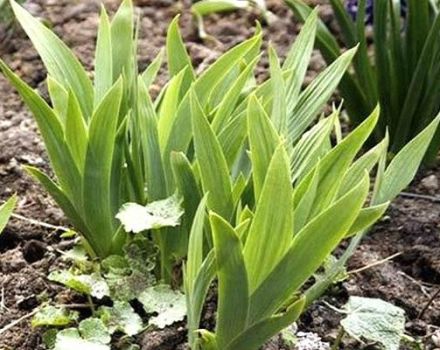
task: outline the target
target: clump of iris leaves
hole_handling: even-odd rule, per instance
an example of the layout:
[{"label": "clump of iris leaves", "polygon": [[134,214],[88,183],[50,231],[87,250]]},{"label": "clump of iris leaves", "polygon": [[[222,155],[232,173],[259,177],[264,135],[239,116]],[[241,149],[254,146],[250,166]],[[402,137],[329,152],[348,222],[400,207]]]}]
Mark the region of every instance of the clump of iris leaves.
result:
[{"label": "clump of iris leaves", "polygon": [[[282,65],[273,47],[269,48],[270,78],[258,85],[253,72],[261,56],[262,32],[258,26],[254,36],[229,50],[199,75],[195,72],[179,32],[177,17],[169,26],[166,47],[169,80],[154,101],[149,92],[166,55],[162,50],[143,72],[139,73],[136,57],[138,29],[135,24],[132,2],[125,0],[111,21],[104,8],[100,15],[93,80],[72,52],[56,35],[15,2],[11,2],[15,15],[42,58],[48,72],[49,104],[1,60],[0,69],[19,93],[33,114],[44,142],[55,177],[51,177],[34,167],[25,168],[47,190],[67,216],[78,235],[79,245],[63,255],[72,262],[70,269],[51,272],[48,278],[87,296],[91,317],[80,320],[78,314],[66,305],[49,304],[41,308],[32,321],[35,326],[53,327],[45,336],[48,346],[58,350],[81,346],[88,349],[109,349],[113,335],[121,334],[119,347],[136,348],[129,338],[147,329],[162,328],[186,318],[190,349],[256,350],[269,339],[290,325],[343,274],[345,264],[371,226],[380,219],[390,203],[412,180],[438,127],[440,116],[436,117],[389,160],[387,134],[376,144],[368,149],[366,144],[378,124],[382,110],[378,106],[350,133],[343,135],[339,121],[342,106],[334,107],[331,115],[321,115],[322,110],[349,68],[359,47],[354,47],[339,56],[304,89],[303,84],[319,25],[317,11],[311,11]],[[381,330],[394,336],[383,346],[395,350],[403,333],[403,313],[389,306],[390,318],[377,319],[382,304],[372,301],[359,310],[360,299],[354,299],[346,306],[351,315],[343,326],[350,335],[385,343],[385,337],[359,331],[366,319],[385,325]],[[216,329],[201,329],[202,311],[208,291],[215,279],[217,283]],[[331,254],[343,239],[350,241],[338,259]],[[2,210],[10,214],[12,200]]]}]

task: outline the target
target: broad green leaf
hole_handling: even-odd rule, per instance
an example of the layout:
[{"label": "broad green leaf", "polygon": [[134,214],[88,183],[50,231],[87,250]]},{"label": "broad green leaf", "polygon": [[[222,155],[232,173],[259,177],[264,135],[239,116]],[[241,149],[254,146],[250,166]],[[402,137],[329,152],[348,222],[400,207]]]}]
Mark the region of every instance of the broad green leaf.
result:
[{"label": "broad green leaf", "polygon": [[291,71],[286,82],[286,92],[287,102],[289,106],[294,106],[296,102],[302,87],[312,53],[315,39],[318,17],[317,11],[315,10],[308,16],[303,27],[294,42],[288,53],[283,66],[283,70],[291,70]]},{"label": "broad green leaf", "polygon": [[366,298],[352,296],[344,307],[348,316],[340,322],[344,329],[348,334],[359,341],[366,340],[380,343],[385,350],[399,350],[401,338],[404,336],[405,328],[405,314],[404,310],[380,299]]},{"label": "broad green leaf", "polygon": [[194,281],[194,286],[191,294],[187,295],[188,324],[190,345],[193,346],[197,339],[197,334],[195,333],[200,327],[200,321],[205,300],[207,294],[210,286],[216,274],[215,252],[212,250],[207,255],[200,268]]},{"label": "broad green leaf", "polygon": [[287,327],[295,322],[300,316],[303,310],[305,299],[301,298],[288,307],[287,310],[281,313],[262,320],[251,326],[237,337],[231,341],[225,349],[230,350],[240,349],[241,350],[252,350],[260,348],[264,343],[266,341],[274,336]]},{"label": "broad green leaf", "polygon": [[325,155],[330,150],[328,145],[331,133],[339,116],[338,111],[335,111],[327,118],[321,120],[314,126],[311,129],[304,133],[294,148],[292,149],[291,154],[292,183],[302,179],[317,163],[319,159]]},{"label": "broad green leaf", "polygon": [[186,266],[186,271],[185,276],[188,282],[188,285],[190,289],[188,292],[192,292],[193,284],[200,269],[203,261],[203,251],[204,231],[204,227],[206,212],[206,204],[209,194],[208,192],[201,200],[196,213],[194,217],[193,223],[191,229],[188,247],[188,254]]},{"label": "broad green leaf", "polygon": [[137,298],[142,304],[146,313],[157,313],[157,316],[152,316],[149,320],[149,324],[157,327],[161,329],[171,325],[176,322],[183,320],[186,315],[185,301],[185,297],[181,292],[173,290],[167,285],[158,285],[147,289]]},{"label": "broad green leaf", "polygon": [[343,54],[333,63],[321,73],[317,77],[300,95],[296,104],[293,108],[288,111],[289,124],[288,125],[289,137],[292,142],[296,142],[301,136],[331,96],[342,78],[356,53],[357,47],[347,51]]},{"label": "broad green leaf", "polygon": [[81,174],[83,174],[88,140],[88,133],[78,100],[74,94],[70,90],[68,97],[65,126],[65,139],[71,153]]},{"label": "broad green leaf", "polygon": [[378,162],[382,154],[387,151],[388,140],[384,139],[383,141],[367,152],[352,164],[346,174],[342,183],[339,191],[339,195],[342,195],[347,192],[356,185],[356,184],[363,175],[366,170],[370,173],[373,168]]},{"label": "broad green leaf", "polygon": [[159,136],[158,132],[157,119],[154,108],[146,87],[141,78],[138,78],[138,113],[137,117],[139,118],[138,125],[135,126],[140,129],[141,145],[142,145],[143,155],[145,184],[147,188],[147,196],[150,201],[157,200],[164,197],[168,194],[166,184],[159,142]]},{"label": "broad green leaf", "polygon": [[385,202],[385,203],[375,206],[368,207],[361,210],[358,216],[353,224],[347,233],[347,237],[354,235],[367,229],[375,223],[379,219],[380,219],[385,212],[389,205],[389,202]]},{"label": "broad green leaf", "polygon": [[60,121],[65,125],[66,114],[68,103],[68,91],[59,83],[55,79],[48,75],[47,80],[47,86],[48,90],[55,114],[58,116]]},{"label": "broad green leaf", "polygon": [[293,201],[292,203],[293,192],[290,180],[290,171],[289,162],[283,145],[280,145],[275,151],[271,161],[268,167],[267,174],[260,196],[257,203],[256,210],[249,232],[244,249],[244,256],[249,278],[249,289],[251,293],[266,279],[269,274],[275,267],[289,248],[292,239],[293,221]]},{"label": "broad green leaf", "polygon": [[128,203],[124,204],[119,212],[115,217],[120,220],[126,232],[139,233],[146,230],[157,229],[164,227],[173,227],[180,224],[180,219],[183,214],[183,211],[180,206],[180,202],[175,195],[171,197],[150,203],[144,206],[134,203]]},{"label": "broad green leaf", "polygon": [[114,83],[113,78],[117,76],[113,76],[112,36],[110,23],[108,15],[104,7],[102,5],[97,38],[95,57],[95,72],[94,87],[95,91],[94,100],[94,107],[98,106],[102,99]]},{"label": "broad green leaf", "polygon": [[[186,152],[192,137],[191,106],[190,96],[195,92],[200,103],[203,107],[207,102],[212,92],[215,88],[228,74],[232,70],[237,67],[246,55],[261,44],[261,35],[258,35],[229,50],[223,55],[212,65],[194,82],[193,88],[193,93],[187,93],[183,98],[176,115],[163,153],[165,169],[165,173],[171,173],[171,167],[169,159],[170,153],[174,151]],[[167,183],[172,183],[172,177],[167,177]]]},{"label": "broad green leaf", "polygon": [[232,227],[223,219],[215,214],[211,214],[210,218],[213,234],[217,268],[218,284],[218,301],[216,331],[217,341],[219,349],[225,349],[227,344],[245,329],[247,321],[249,302],[248,279],[242,249],[241,241]]},{"label": "broad green leaf", "polygon": [[22,7],[12,0],[11,5],[17,19],[33,43],[36,49],[44,62],[49,74],[67,89],[71,88],[78,98],[83,113],[86,118],[91,115],[93,107],[93,88],[85,70],[78,60],[65,44],[49,29],[41,22],[30,14]]},{"label": "broad green leaf", "polygon": [[[321,162],[320,169],[320,180],[317,191],[318,194],[313,206],[312,215],[315,215],[328,206],[335,198],[337,194],[344,175],[364,143],[369,137],[375,126],[379,117],[379,109],[377,108],[368,119],[367,119],[324,157]],[[306,176],[312,176],[312,172],[310,174]],[[361,177],[359,181],[363,178]]]},{"label": "broad green leaf", "polygon": [[259,197],[266,177],[267,170],[275,150],[280,145],[280,139],[263,107],[255,96],[251,96],[248,103],[247,114],[247,120],[249,140],[252,164],[252,176],[256,201]]},{"label": "broad green leaf", "polygon": [[415,175],[429,145],[437,129],[440,122],[440,113],[431,123],[399,152],[393,159],[383,175],[383,179],[379,186],[378,193],[375,199],[375,203],[380,203],[394,199],[411,181]]},{"label": "broad green leaf", "polygon": [[80,193],[79,172],[64,140],[63,129],[60,121],[53,111],[43,99],[28,85],[9,69],[4,62],[0,60],[0,68],[13,86],[17,89],[26,104],[33,114],[38,126],[40,132],[44,140],[45,146],[55,174],[63,190],[69,198],[77,203],[81,203]]},{"label": "broad green leaf", "polygon": [[193,92],[191,92],[191,110],[195,152],[199,167],[204,193],[209,192],[208,207],[212,210],[227,218],[231,218],[233,209],[232,190],[232,186],[228,170],[227,164],[219,143],[210,126],[202,110],[197,98]]},{"label": "broad green leaf", "polygon": [[134,27],[133,23],[134,17],[132,1],[130,0],[124,0],[118,9],[111,23],[111,43],[112,61],[113,82],[120,78],[123,73],[127,74],[130,70],[131,62],[133,58],[132,54],[134,49]]},{"label": "broad green leaf", "polygon": [[93,235],[90,239],[90,243],[99,256],[105,256],[110,253],[111,238],[114,230],[114,215],[111,209],[111,182],[112,162],[117,132],[117,125],[122,94],[123,83],[120,78],[105,96],[93,115],[90,123],[89,132],[89,139],[85,163],[83,183],[83,202],[85,219],[90,230],[93,231]]},{"label": "broad green leaf", "polygon": [[248,184],[248,181],[243,174],[244,173],[240,173],[238,177],[233,186],[233,198],[234,206],[237,206],[245,189]]},{"label": "broad green leaf", "polygon": [[194,85],[194,88],[201,105],[204,107],[208,101],[211,94],[221,81],[228,77],[228,74],[250,53],[256,53],[253,57],[248,58],[250,63],[259,54],[259,50],[255,49],[260,47],[263,35],[259,34],[251,38],[234,47],[228,51],[219,58],[205,71],[201,75],[196,81]]},{"label": "broad green leaf", "polygon": [[11,215],[17,202],[17,197],[14,195],[1,205],[0,206],[0,234],[6,226]]},{"label": "broad green leaf", "polygon": [[56,184],[45,174],[38,169],[30,166],[25,166],[24,169],[45,188],[48,193],[52,196],[55,201],[63,211],[76,228],[80,230],[83,235],[89,240],[90,233],[86,225],[83,221],[79,213],[75,208],[72,203],[60,187]]},{"label": "broad green leaf", "polygon": [[175,76],[185,69],[181,90],[182,96],[187,92],[190,86],[195,79],[195,73],[189,56],[188,55],[179,30],[178,25],[179,16],[176,16],[170,24],[168,28],[166,43],[168,67],[169,72],[171,77]]},{"label": "broad green leaf", "polygon": [[142,74],[142,79],[146,87],[149,88],[154,81],[162,65],[165,53],[165,50],[161,49],[159,52],[152,62],[149,65]]},{"label": "broad green leaf", "polygon": [[[322,264],[326,258],[336,247],[345,236],[357,217],[367,196],[369,187],[369,178],[366,173],[364,178],[356,187],[311,221],[296,235],[288,251],[276,267],[251,296],[250,316],[249,321],[254,322],[271,315],[296,291],[303,285]],[[300,271],[297,266],[301,266]]]},{"label": "broad green leaf", "polygon": [[[317,195],[317,191],[319,183],[320,177],[320,164],[318,164],[315,169],[312,177],[308,179],[304,180],[308,185],[304,192],[302,193],[298,190],[294,191],[294,234],[298,233],[305,225],[308,221],[313,208],[313,204]],[[302,186],[298,186],[297,189],[301,189]]]},{"label": "broad green leaf", "polygon": [[272,104],[272,110],[270,118],[272,120],[274,127],[280,135],[286,135],[287,127],[287,100],[286,87],[281,68],[279,59],[275,50],[272,46],[269,49],[269,55],[271,78],[273,99]]},{"label": "broad green leaf", "polygon": [[182,206],[184,209],[185,215],[182,221],[182,230],[181,235],[186,235],[190,230],[193,223],[193,219],[202,197],[200,193],[200,187],[197,182],[196,176],[189,161],[183,153],[172,153],[171,156],[172,168],[178,193],[183,199]]},{"label": "broad green leaf", "polygon": [[239,157],[245,143],[247,134],[247,121],[246,114],[242,113],[229,122],[218,135],[218,140],[220,144],[224,154],[229,169],[232,169],[238,157]]},{"label": "broad green leaf", "polygon": [[186,72],[186,68],[171,78],[162,100],[159,111],[158,130],[161,149],[164,149],[167,140],[170,134],[173,123],[177,115],[176,111],[177,111],[179,106],[180,100],[181,88]]},{"label": "broad green leaf", "polygon": [[[344,95],[350,97],[344,100],[346,109],[348,110],[351,117],[356,123],[360,123],[366,114],[370,113],[377,101],[374,100],[372,107],[366,99],[360,85],[350,74],[346,73],[341,80],[339,87]],[[337,38],[332,34],[322,20],[318,20],[318,24],[316,34],[316,43],[328,65],[337,60],[341,50],[339,46]],[[285,2],[303,22],[310,16],[313,10],[302,0],[285,0]]]},{"label": "broad green leaf", "polygon": [[214,117],[212,121],[212,126],[213,130],[217,133],[223,129],[231,118],[231,115],[240,97],[241,92],[242,92],[254,69],[259,57],[257,57],[249,64],[246,67],[241,73],[236,80],[229,89],[219,105]]},{"label": "broad green leaf", "polygon": [[52,306],[53,305],[47,305],[39,309],[37,313],[33,317],[31,323],[32,327],[51,326],[61,327],[66,326],[76,321],[79,317],[79,313],[74,311],[70,311],[65,308]]}]

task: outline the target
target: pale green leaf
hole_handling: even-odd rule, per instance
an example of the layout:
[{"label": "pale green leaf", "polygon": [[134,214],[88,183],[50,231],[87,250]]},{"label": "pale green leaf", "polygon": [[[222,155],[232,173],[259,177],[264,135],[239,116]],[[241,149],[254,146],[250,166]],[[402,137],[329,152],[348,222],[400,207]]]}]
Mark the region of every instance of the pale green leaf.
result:
[{"label": "pale green leaf", "polygon": [[14,208],[17,202],[17,197],[14,195],[4,203],[0,206],[0,234],[6,226]]},{"label": "pale green leaf", "polygon": [[165,227],[174,227],[180,225],[180,219],[183,214],[183,210],[181,209],[180,202],[176,196],[172,196],[165,199],[153,202],[150,203],[144,206],[134,203],[127,203],[123,205],[116,217],[121,222],[124,227],[125,231],[137,233],[147,230]]},{"label": "pale green leaf", "polygon": [[111,340],[111,337],[106,326],[104,325],[103,321],[97,318],[87,318],[79,323],[78,329],[82,337],[86,340],[95,343],[105,344],[109,344]]},{"label": "pale green leaf", "polygon": [[166,45],[168,65],[168,69],[171,77],[172,77],[178,74],[185,68],[185,71],[182,83],[182,87],[181,92],[183,96],[189,88],[191,84],[195,79],[195,73],[192,65],[191,60],[187,52],[184,44],[179,30],[178,25],[179,16],[176,16],[170,24],[168,28],[167,36],[166,41]]},{"label": "pale green leaf", "polygon": [[182,321],[186,315],[185,296],[180,292],[172,289],[166,285],[158,285],[146,289],[138,298],[147,313],[157,313],[157,316],[152,316],[149,320],[149,324],[153,325],[161,329],[171,325],[176,322]]},{"label": "pale green leaf", "polygon": [[108,15],[104,7],[102,5],[97,38],[95,57],[95,72],[94,87],[95,91],[94,100],[94,107],[98,106],[101,101],[113,84],[113,68],[112,45],[111,27]]},{"label": "pale green leaf", "polygon": [[440,113],[428,126],[411,141],[396,155],[387,168],[383,176],[382,182],[380,183],[378,193],[375,202],[378,203],[394,199],[411,181],[414,177],[429,145],[437,129],[440,122]]},{"label": "pale green leaf", "polygon": [[280,143],[280,139],[277,133],[259,100],[253,95],[249,100],[247,110],[247,123],[251,155],[252,165],[252,177],[254,186],[255,198],[258,200],[265,180],[267,171],[274,152]]},{"label": "pale green leaf", "polygon": [[35,18],[16,2],[12,1],[11,4],[17,19],[25,31],[32,41],[36,49],[44,62],[49,74],[67,89],[70,87],[78,98],[83,113],[86,117],[90,116],[93,108],[93,88],[85,70],[78,60],[66,45],[48,28],[41,22]]},{"label": "pale green leaf", "polygon": [[[367,196],[369,187],[369,178],[366,173],[364,177],[356,187],[311,221],[296,235],[288,251],[280,262],[254,293],[251,295],[250,322],[272,315],[295,291],[303,285],[322,264],[328,256],[336,247],[345,236],[358,215]],[[297,266],[301,266],[300,271]],[[295,274],[291,274],[294,269]]]},{"label": "pale green leaf", "polygon": [[246,268],[242,251],[242,247],[240,239],[234,229],[223,219],[214,213],[210,215],[211,226],[213,233],[217,270],[218,282],[218,299],[216,331],[217,341],[219,349],[225,349],[225,346],[245,329],[247,323],[249,302],[248,279]]},{"label": "pale green leaf", "polygon": [[290,170],[288,158],[283,145],[280,145],[276,150],[272,158],[267,171],[267,175],[259,198],[257,203],[256,210],[249,232],[244,249],[244,256],[249,278],[249,289],[251,293],[263,282],[279,262],[285,253],[289,248],[293,234],[293,192],[290,180]]},{"label": "pale green leaf", "polygon": [[404,310],[380,299],[366,298],[352,296],[344,307],[348,316],[341,321],[341,324],[349,335],[360,341],[363,339],[380,343],[387,350],[399,350],[400,341],[404,334],[405,328],[405,314]]},{"label": "pale green leaf", "polygon": [[110,346],[102,343],[97,343],[83,339],[80,334],[78,330],[74,328],[69,328],[58,332],[56,337],[55,346],[54,350],[79,350],[77,349],[86,350],[110,350]]},{"label": "pale green leaf", "polygon": [[66,326],[76,321],[79,317],[79,313],[75,311],[70,311],[65,308],[61,307],[56,307],[51,305],[47,305],[39,309],[37,313],[33,317],[31,323],[33,327],[50,326],[54,326],[59,327]]},{"label": "pale green leaf", "polygon": [[139,333],[143,328],[143,323],[141,317],[135,312],[133,308],[128,302],[122,301],[115,301],[112,307],[105,306],[101,307],[98,311],[100,318],[104,323],[108,330],[110,334],[112,334],[117,331],[123,332],[125,334],[129,336],[133,336]]},{"label": "pale green leaf", "polygon": [[217,138],[213,132],[196,96],[191,90],[191,109],[195,152],[200,170],[201,179],[204,191],[209,192],[208,207],[218,213],[228,218],[231,217],[233,209],[232,192],[232,186],[225,158]]},{"label": "pale green leaf", "polygon": [[84,274],[80,274],[76,275],[69,271],[65,270],[55,271],[50,273],[48,277],[49,280],[62,284],[72,289],[81,293],[85,294],[101,299],[106,296],[110,295],[109,287],[105,280],[98,273],[94,273],[89,275]]}]

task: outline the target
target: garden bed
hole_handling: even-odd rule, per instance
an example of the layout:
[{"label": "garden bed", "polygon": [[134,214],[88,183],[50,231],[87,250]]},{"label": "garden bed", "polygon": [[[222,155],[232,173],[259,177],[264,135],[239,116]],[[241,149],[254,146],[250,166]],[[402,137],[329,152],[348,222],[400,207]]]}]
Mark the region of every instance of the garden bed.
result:
[{"label": "garden bed", "polygon": [[[340,316],[325,303],[338,307],[345,303],[349,295],[381,298],[403,308],[407,314],[407,334],[419,339],[430,349],[440,348],[440,296],[422,313],[425,306],[440,286],[440,209],[439,196],[440,167],[429,170],[421,170],[413,185],[406,191],[412,195],[400,196],[391,206],[386,216],[364,241],[350,262],[348,271],[357,270],[398,253],[394,259],[352,274],[348,280],[331,288],[324,299],[316,303],[301,319],[298,326],[302,331],[315,332],[325,340],[333,340],[337,335]],[[0,238],[0,329],[29,314],[45,299],[54,298],[57,302],[67,304],[82,303],[81,299],[46,280],[47,273],[63,263],[59,253],[74,243],[59,237],[63,230],[57,230],[55,226],[68,226],[61,212],[45,192],[20,167],[24,164],[33,165],[49,170],[48,161],[33,120],[18,95],[4,79],[0,77],[0,197],[1,202],[15,192],[20,197],[16,214],[54,226],[47,227],[14,217]],[[244,11],[226,15],[214,15],[206,20],[206,31],[219,41],[204,43],[199,39],[186,2],[181,6],[172,0],[137,1],[141,24],[140,41],[140,68],[145,67],[164,45],[166,30],[171,19],[182,10],[180,25],[195,66],[201,70],[228,48],[252,35],[258,15]],[[87,67],[91,69],[99,7],[98,1],[76,1],[30,0],[26,6],[33,14],[46,19],[76,53]],[[46,74],[38,57],[25,35],[19,32],[1,54],[2,58],[34,87],[44,92],[44,81]],[[280,0],[269,1],[269,8],[276,16],[271,25],[264,27],[265,46],[270,40],[283,58],[300,26]],[[0,335],[0,349],[32,350],[43,349],[40,330],[31,328],[29,317]],[[145,333],[137,338],[144,349],[184,349],[186,336],[183,323],[162,331]],[[324,65],[317,53],[312,60],[310,77]],[[268,64],[264,56],[257,71],[263,80]],[[265,347],[271,349],[283,349],[282,345],[275,340]],[[166,72],[161,72],[157,84],[163,84]],[[118,2],[108,2],[110,8],[115,9]],[[348,341],[343,349],[352,349]],[[320,11],[327,12],[325,5]]]}]

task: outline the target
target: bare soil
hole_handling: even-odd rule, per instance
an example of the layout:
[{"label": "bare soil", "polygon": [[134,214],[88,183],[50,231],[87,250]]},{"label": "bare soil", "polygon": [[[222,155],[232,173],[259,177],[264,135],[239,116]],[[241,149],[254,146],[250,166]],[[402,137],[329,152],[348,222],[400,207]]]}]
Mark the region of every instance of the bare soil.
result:
[{"label": "bare soil", "polygon": [[[432,339],[440,338],[440,297],[434,299],[422,315],[422,311],[440,286],[440,203],[432,200],[401,196],[392,205],[386,216],[366,239],[350,262],[348,270],[357,270],[397,253],[401,254],[392,260],[350,275],[350,279],[331,288],[323,300],[337,307],[345,303],[349,295],[379,297],[403,308],[407,315],[407,333],[421,340],[426,349],[440,348]],[[77,297],[46,280],[47,274],[62,263],[59,252],[73,243],[60,238],[60,230],[52,229],[14,218],[0,237],[0,329],[29,314],[43,301],[51,297],[60,302],[74,302]],[[68,226],[62,213],[44,191],[27,176],[21,165],[34,165],[49,171],[47,156],[33,120],[14,90],[0,75],[0,202],[16,192],[20,199],[16,213],[25,217],[57,226]],[[228,48],[252,35],[259,14],[245,11],[228,14],[210,16],[205,22],[208,33],[215,37],[217,41],[204,42],[199,39],[189,11],[189,1],[157,0],[137,0],[137,10],[140,15],[141,30],[139,60],[141,68],[145,67],[164,45],[167,26],[174,16],[182,12],[181,23],[182,31],[195,66],[201,70]],[[45,19],[75,52],[88,68],[92,70],[95,35],[98,18],[99,0],[31,0],[25,5],[33,14]],[[17,31],[7,43],[4,39],[0,46],[0,56],[20,75],[34,87],[44,93],[45,70],[31,44],[22,32]],[[300,26],[280,0],[271,0],[268,7],[275,15],[270,25],[264,24],[265,48],[270,41],[284,57]],[[325,341],[333,342],[337,334],[340,316],[320,300],[300,319],[299,330],[318,333]],[[42,330],[30,328],[30,317],[0,335],[0,349],[32,350],[44,349],[41,338]],[[184,323],[162,331],[148,332],[137,337],[142,349],[186,349],[186,337]],[[440,167],[422,171],[407,192],[420,195],[439,196]],[[308,78],[312,78],[324,66],[318,53],[314,53]],[[375,349],[374,345],[356,343],[346,339],[341,349]],[[215,297],[206,308],[206,324],[212,327]],[[263,80],[269,64],[264,56],[258,68],[258,75]],[[265,349],[287,349],[278,338],[266,345]],[[332,21],[327,5],[320,9],[326,21]],[[164,69],[160,74],[157,84],[162,86],[167,76]],[[111,10],[116,8],[117,0],[105,1]]]}]

